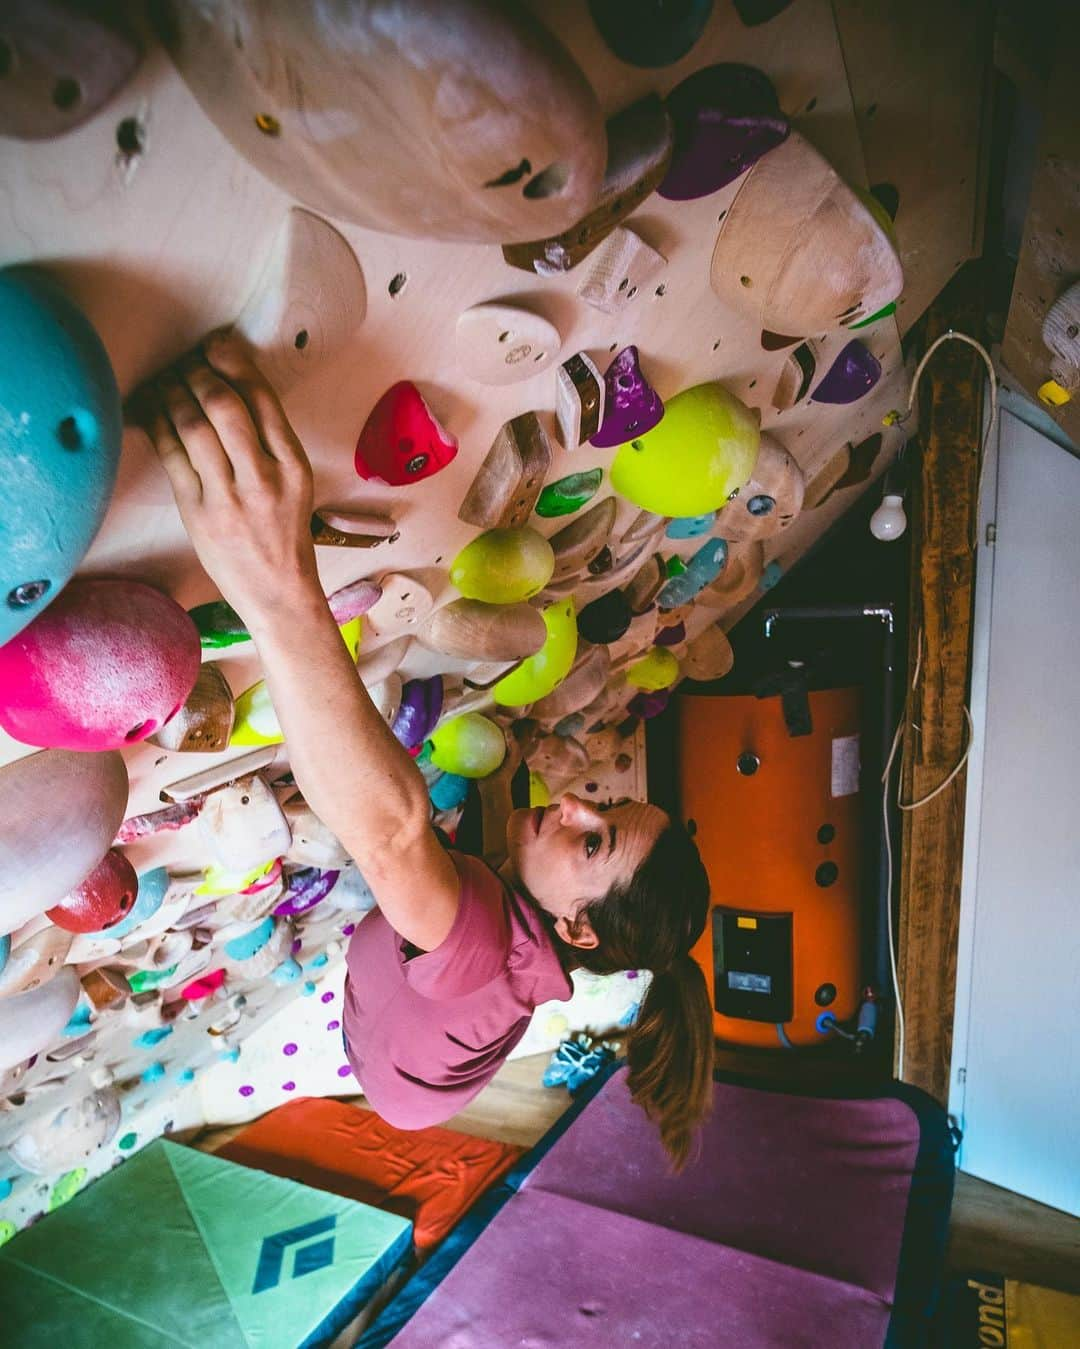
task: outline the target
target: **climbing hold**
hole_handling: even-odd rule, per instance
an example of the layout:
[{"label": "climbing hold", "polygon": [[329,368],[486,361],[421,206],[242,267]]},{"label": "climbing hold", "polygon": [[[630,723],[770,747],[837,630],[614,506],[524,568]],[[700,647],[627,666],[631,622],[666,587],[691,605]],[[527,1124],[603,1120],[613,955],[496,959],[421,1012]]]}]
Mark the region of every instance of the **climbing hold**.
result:
[{"label": "climbing hold", "polygon": [[578,297],[597,310],[610,315],[617,315],[632,303],[647,283],[651,284],[666,265],[666,258],[648,244],[632,229],[618,225],[590,258],[588,268],[577,288]]},{"label": "climbing hold", "polygon": [[495,723],[478,713],[466,713],[440,724],[431,737],[432,749],[431,760],[439,768],[466,778],[483,778],[495,771],[503,761],[506,751],[505,739],[501,730]]},{"label": "climbing hold", "polygon": [[298,797],[284,804],[283,811],[291,831],[292,840],[284,860],[299,866],[312,866],[324,869],[341,868],[349,862],[349,855],[336,837],[310,808],[303,799]]},{"label": "climbing hold", "polygon": [[487,385],[504,385],[531,378],[548,369],[563,343],[559,332],[549,321],[530,311],[516,306],[494,303],[475,305],[460,315],[456,323],[455,344],[458,364],[467,376]]},{"label": "climbing hold", "polygon": [[453,460],[458,450],[458,440],[441,427],[415,385],[408,381],[399,381],[383,394],[368,417],[358,439],[355,454],[355,470],[360,477],[394,486],[407,485],[435,475]]},{"label": "climbing hold", "polygon": [[1049,372],[1050,378],[1041,385],[1037,392],[1041,401],[1050,406],[1063,406],[1080,392],[1080,280],[1072,284],[1051,304],[1042,323],[1041,332],[1043,343],[1052,355]]},{"label": "climbing hold", "polygon": [[704,514],[673,519],[665,531],[667,537],[677,540],[684,540],[700,536],[709,533],[715,524],[717,517],[716,511],[711,511]]},{"label": "climbing hold", "polygon": [[379,580],[381,594],[379,599],[367,612],[363,621],[369,647],[378,642],[411,634],[432,611],[434,601],[428,588],[414,576],[401,573],[386,573]]},{"label": "climbing hold", "polygon": [[599,429],[590,439],[593,446],[599,448],[615,447],[654,428],[664,415],[664,404],[649,384],[640,368],[637,347],[630,345],[616,355],[605,373],[605,396],[603,421]]},{"label": "climbing hold", "polygon": [[530,776],[534,773],[541,777],[550,793],[559,794],[570,781],[587,770],[590,762],[588,753],[583,744],[572,738],[551,734],[540,737],[528,755],[527,760],[530,770]]},{"label": "climbing hold", "polygon": [[674,623],[662,625],[658,630],[654,639],[654,646],[669,647],[681,644],[686,638],[685,622],[680,620]]},{"label": "climbing hold", "polygon": [[15,943],[10,950],[7,962],[0,974],[0,997],[5,997],[37,988],[56,976],[63,967],[73,943],[73,934],[50,923]]},{"label": "climbing hold", "polygon": [[[80,562],[102,522],[116,478],[122,432],[119,392],[105,349],[86,317],[48,277],[24,268],[0,270],[0,331],[18,336],[18,359],[7,359],[0,374],[0,644],[8,642],[56,600]],[[13,74],[0,81],[0,110]]]},{"label": "climbing hold", "polygon": [[194,686],[182,708],[150,738],[153,743],[170,750],[185,752],[210,752],[225,749],[229,744],[235,717],[235,705],[231,689],[220,666],[211,662],[201,665]]},{"label": "climbing hold", "polygon": [[101,861],[79,885],[46,912],[46,916],[56,925],[70,932],[95,932],[106,930],[126,916],[134,905],[138,888],[138,880],[134,869],[124,854],[111,848]]},{"label": "climbing hold", "polygon": [[540,592],[551,578],[555,561],[551,544],[533,529],[525,528],[489,530],[471,541],[456,557],[450,569],[450,579],[464,597],[492,603],[511,604],[527,600]]},{"label": "climbing hold", "polygon": [[544,487],[535,506],[536,514],[546,518],[559,517],[576,512],[592,498],[600,487],[603,476],[602,468],[572,474]]},{"label": "climbing hold", "polygon": [[397,539],[397,528],[395,520],[387,516],[370,512],[341,511],[331,507],[323,507],[313,513],[310,522],[310,530],[314,544],[321,546],[327,546],[366,549],[374,548],[385,542],[392,543]]},{"label": "climbing hold", "polygon": [[348,242],[325,220],[295,205],[290,209],[274,241],[260,279],[233,326],[251,345],[257,365],[278,392],[283,393],[343,350],[354,337],[366,315],[367,299],[364,274]]},{"label": "climbing hold", "polygon": [[497,435],[458,511],[458,519],[485,529],[518,527],[526,524],[540,493],[552,461],[552,448],[546,432],[534,412],[527,412],[506,423]]},{"label": "climbing hold", "polygon": [[774,86],[760,70],[746,65],[726,63],[704,67],[685,79],[668,94],[666,102],[675,127],[675,151],[667,175],[658,187],[659,195],[671,200],[692,200],[712,193],[732,182],[761,157],[783,141],[789,133],[789,122],[780,110]]},{"label": "climbing hold", "polygon": [[560,365],[556,372],[556,416],[559,438],[565,449],[574,450],[598,431],[603,419],[605,402],[605,386],[595,365],[586,354],[579,352]]},{"label": "climbing hold", "polygon": [[669,687],[651,691],[640,690],[627,704],[627,711],[631,716],[646,720],[650,719],[658,715],[666,709],[670,701],[671,692]]},{"label": "climbing hold", "polygon": [[0,1000],[0,1073],[51,1047],[61,1035],[79,1000],[82,987],[73,968],[65,967],[56,976],[37,987]]},{"label": "climbing hold", "polygon": [[201,976],[180,989],[180,998],[187,1001],[192,1001],[207,997],[223,986],[226,975],[224,969],[217,969]]},{"label": "climbing hold", "polygon": [[82,988],[97,1013],[112,1010],[123,1005],[134,990],[132,986],[122,973],[102,968],[95,968],[81,975]]},{"label": "climbing hold", "polygon": [[847,405],[856,401],[874,388],[881,376],[881,365],[875,356],[857,339],[853,339],[841,351],[828,371],[812,393],[811,400],[820,403]]},{"label": "climbing hold", "polygon": [[11,944],[9,935],[5,933],[0,938],[0,975],[2,975],[7,963],[10,953]]},{"label": "climbing hold", "polygon": [[199,633],[201,646],[207,649],[220,649],[251,640],[250,634],[237,612],[225,600],[217,600],[193,607],[188,613]]},{"label": "climbing hold", "polygon": [[545,807],[551,804],[551,794],[543,778],[538,772],[529,771],[529,804],[530,808]]},{"label": "climbing hold", "polygon": [[382,595],[381,587],[376,583],[366,578],[361,578],[334,591],[328,598],[328,605],[337,624],[343,625],[348,623],[369,611]]},{"label": "climbing hold", "polygon": [[815,377],[819,355],[818,343],[810,341],[801,344],[788,354],[773,393],[772,406],[779,411],[788,410],[804,399]]},{"label": "climbing hold", "polygon": [[469,779],[454,773],[443,772],[430,786],[429,793],[432,804],[436,811],[447,812],[457,809],[464,804],[469,788]]},{"label": "climbing hold", "polygon": [[557,275],[576,266],[653,192],[666,173],[673,149],[672,124],[662,101],[656,94],[649,94],[607,120],[607,161],[603,181],[591,201],[589,211],[561,232],[522,243],[505,243],[502,250],[505,261],[511,266],[543,276]]},{"label": "climbing hold", "polygon": [[0,933],[9,933],[56,902],[78,885],[105,855],[121,823],[128,799],[128,775],[119,753],[80,754],[59,750],[49,750],[27,756],[0,769],[0,818],[9,844],[4,851],[4,862],[0,870]]},{"label": "climbing hold", "polygon": [[30,625],[0,649],[0,726],[23,743],[81,750],[108,750],[143,740],[181,708],[198,676],[200,656],[198,632],[187,614],[167,596],[141,583],[119,580],[76,580]]},{"label": "climbing hold", "polygon": [[669,610],[691,602],[703,588],[716,579],[725,564],[727,553],[727,545],[724,539],[710,537],[693,556],[682,573],[671,577],[660,593],[657,602],[661,610]]},{"label": "climbing hold", "polygon": [[719,529],[725,539],[730,542],[770,538],[789,528],[802,510],[805,491],[805,479],[801,469],[790,454],[773,437],[763,433],[752,476],[737,498],[727,504],[719,515]]},{"label": "climbing hold", "polygon": [[307,912],[325,899],[335,887],[341,873],[337,870],[326,870],[310,867],[293,872],[289,875],[284,896],[272,912],[279,916],[298,916]]},{"label": "climbing hold", "polygon": [[628,682],[647,691],[653,691],[667,688],[678,679],[680,672],[679,662],[671,652],[661,647],[654,647],[646,656],[629,667],[626,676]]},{"label": "climbing hold", "polygon": [[605,686],[610,672],[610,656],[606,646],[579,644],[579,653],[568,674],[552,691],[534,703],[530,716],[542,722],[560,722],[569,715],[588,705]]},{"label": "climbing hold", "polygon": [[714,623],[705,629],[690,643],[682,661],[683,672],[687,677],[699,681],[707,681],[724,677],[734,666],[734,654],[729,640],[724,630]]},{"label": "climbing hold", "polygon": [[553,535],[550,540],[555,562],[552,580],[559,581],[574,577],[596,561],[609,541],[617,517],[617,500],[613,497],[606,497]]},{"label": "climbing hold", "polygon": [[141,1075],[141,1080],[146,1084],[152,1084],[163,1079],[166,1074],[165,1066],[159,1060],[147,1066]]},{"label": "climbing hold", "polygon": [[241,778],[216,790],[208,795],[197,824],[201,837],[219,863],[234,872],[243,872],[281,856],[290,847],[291,835],[287,821],[275,795],[262,776],[257,774]]},{"label": "climbing hold", "polygon": [[55,1184],[50,1193],[48,1204],[48,1211],[52,1212],[71,1200],[81,1189],[87,1177],[87,1171],[85,1167],[79,1167],[64,1174]]},{"label": "climbing hold", "polygon": [[401,666],[409,651],[412,639],[408,636],[402,636],[378,645],[374,650],[359,655],[357,661],[357,671],[362,681],[369,690],[391,678]]},{"label": "climbing hold", "polygon": [[138,1048],[152,1048],[173,1034],[174,1029],[171,1025],[149,1029],[143,1032],[132,1041],[133,1045]]},{"label": "climbing hold", "polygon": [[513,671],[495,684],[492,693],[495,703],[506,706],[523,706],[545,697],[557,687],[570,671],[577,650],[577,629],[573,598],[547,605],[542,614],[547,634],[543,647],[535,654],[527,658]]},{"label": "climbing hold", "polygon": [[[290,197],[323,214],[381,231],[418,237],[490,242],[533,238],[570,227],[594,199],[604,167],[604,127],[595,96],[579,68],[541,22],[516,6],[459,4],[449,14],[442,0],[414,0],[398,11],[365,5],[338,12],[279,0],[230,6],[215,0],[196,7],[173,3],[161,7],[159,33],[197,100],[233,146]],[[271,60],[270,53],[288,50],[288,61]]]},{"label": "climbing hold", "polygon": [[783,569],[778,561],[772,560],[764,568],[760,582],[761,589],[766,591],[775,587],[783,577]]},{"label": "climbing hold", "polygon": [[758,587],[764,566],[763,545],[759,540],[729,545],[727,560],[724,567],[717,578],[700,592],[696,603],[707,608],[729,609],[750,596]]},{"label": "climbing hold", "polygon": [[427,648],[456,659],[490,661],[520,660],[539,652],[546,639],[546,629],[539,611],[527,604],[494,605],[475,600],[461,599],[435,610],[417,639]]},{"label": "climbing hold", "polygon": [[672,578],[679,577],[685,575],[687,568],[686,564],[682,558],[676,554],[667,559],[665,566],[665,573],[667,577]]},{"label": "climbing hold", "polygon": [[622,591],[615,589],[586,605],[578,616],[578,630],[582,637],[594,644],[605,644],[613,642],[623,635],[630,626],[632,615],[626,596]]},{"label": "climbing hold", "polygon": [[405,748],[410,749],[418,747],[428,738],[437,724],[442,712],[443,702],[443,680],[441,674],[430,677],[410,680],[404,684],[398,712],[391,726],[392,733]]},{"label": "climbing hold", "polygon": [[742,402],[716,381],[686,389],[668,402],[664,417],[653,429],[618,449],[611,471],[611,481],[616,490],[639,506],[665,516],[693,516],[720,507],[749,477],[757,453],[760,434],[756,418]]},{"label": "climbing hold", "polygon": [[276,984],[284,985],[294,982],[302,976],[302,967],[294,958],[289,957],[271,971],[270,977]]},{"label": "climbing hold", "polygon": [[277,745],[284,739],[265,681],[261,680],[238,695],[235,704],[235,722],[230,742],[231,746],[260,745]]},{"label": "climbing hold", "polygon": [[890,302],[874,313],[856,322],[851,322],[844,325],[853,330],[866,328],[882,318],[888,317],[896,313],[897,307],[896,302]]},{"label": "climbing hold", "polygon": [[821,333],[858,322],[898,296],[903,286],[902,270],[893,242],[871,212],[821,155],[797,132],[756,162],[746,174],[720,226],[711,266],[711,286],[725,303],[772,333]]},{"label": "climbing hold", "polygon": [[663,558],[658,554],[652,554],[643,564],[625,589],[625,594],[632,614],[636,616],[644,614],[651,608],[668,578]]},{"label": "climbing hold", "polygon": [[712,12],[713,0],[689,0],[674,6],[664,0],[589,0],[589,8],[596,26],[607,45],[620,60],[638,67],[654,68],[669,65],[679,60],[689,52],[702,34]]}]

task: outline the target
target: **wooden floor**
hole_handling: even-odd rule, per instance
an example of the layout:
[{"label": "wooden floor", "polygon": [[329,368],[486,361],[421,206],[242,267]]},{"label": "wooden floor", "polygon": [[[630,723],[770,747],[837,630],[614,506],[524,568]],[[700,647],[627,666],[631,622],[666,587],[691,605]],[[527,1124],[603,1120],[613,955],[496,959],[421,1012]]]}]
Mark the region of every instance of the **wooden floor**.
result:
[{"label": "wooden floor", "polygon": [[[1022,1280],[1080,1294],[1080,1220],[959,1172],[954,1199],[948,1255],[948,1268],[957,1271],[986,1270]],[[546,1054],[508,1061],[470,1105],[447,1123],[450,1128],[527,1147],[538,1141],[571,1103],[565,1088],[544,1088],[541,1079],[550,1057]],[[193,1140],[194,1146],[213,1152],[246,1126],[233,1127],[206,1131]],[[364,1097],[356,1097],[354,1103],[366,1109]]]}]

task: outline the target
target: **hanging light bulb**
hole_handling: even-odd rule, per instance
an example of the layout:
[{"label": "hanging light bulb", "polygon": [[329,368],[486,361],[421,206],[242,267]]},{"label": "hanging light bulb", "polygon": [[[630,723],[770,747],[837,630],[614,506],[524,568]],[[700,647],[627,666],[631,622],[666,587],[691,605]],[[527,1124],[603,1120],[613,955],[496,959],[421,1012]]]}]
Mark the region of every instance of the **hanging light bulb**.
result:
[{"label": "hanging light bulb", "polygon": [[882,541],[892,541],[902,536],[907,526],[907,517],[903,508],[903,498],[899,493],[886,493],[883,497],[882,501],[871,517],[869,524],[870,530],[874,537]]}]

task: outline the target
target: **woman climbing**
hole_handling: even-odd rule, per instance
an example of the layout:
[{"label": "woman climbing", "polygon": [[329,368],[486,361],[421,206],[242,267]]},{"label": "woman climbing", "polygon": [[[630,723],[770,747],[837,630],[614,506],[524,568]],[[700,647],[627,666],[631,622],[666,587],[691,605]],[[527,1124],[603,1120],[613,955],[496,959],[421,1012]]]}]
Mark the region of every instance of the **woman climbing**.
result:
[{"label": "woman climbing", "polygon": [[654,977],[628,1041],[629,1091],[654,1122],[676,1167],[685,1162],[711,1097],[712,1019],[705,979],[688,952],[704,930],[708,905],[708,882],[695,846],[683,828],[654,805],[629,801],[603,811],[569,794],[545,809],[512,810],[509,786],[515,755],[482,786],[485,862],[444,848],[432,827],[426,783],[371,701],[356,672],[322,593],[309,525],[313,507],[312,469],[278,399],[237,338],[220,333],[132,399],[132,417],[146,430],[164,466],[198,558],[254,638],[289,753],[292,772],[307,802],[355,859],[379,905],[359,926],[350,943],[343,1020],[350,1062],[373,1108],[398,1127],[417,1128],[445,1121],[480,1091],[520,1039],[537,1004],[571,997],[570,970],[579,966],[600,974],[645,967]]}]

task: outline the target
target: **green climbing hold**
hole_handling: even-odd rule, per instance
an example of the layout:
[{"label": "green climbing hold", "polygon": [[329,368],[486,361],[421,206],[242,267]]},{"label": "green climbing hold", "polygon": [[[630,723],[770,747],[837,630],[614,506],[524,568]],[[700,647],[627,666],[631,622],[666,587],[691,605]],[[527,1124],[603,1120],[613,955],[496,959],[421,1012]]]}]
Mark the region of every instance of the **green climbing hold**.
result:
[{"label": "green climbing hold", "polygon": [[879,319],[895,314],[897,308],[895,301],[889,303],[868,317],[861,320],[855,323],[851,323],[846,326],[852,329],[857,329],[864,328],[874,323]]},{"label": "green climbing hold", "polygon": [[599,467],[591,470],[574,473],[544,487],[535,508],[537,514],[546,518],[558,517],[576,512],[596,494],[602,482],[603,472]]},{"label": "green climbing hold", "polygon": [[11,1240],[15,1235],[17,1229],[12,1221],[4,1220],[0,1222],[0,1246]]},{"label": "green climbing hold", "polygon": [[687,567],[683,559],[679,555],[674,555],[667,560],[665,567],[666,574],[669,578],[682,575],[687,571]]},{"label": "green climbing hold", "polygon": [[126,977],[132,993],[136,994],[150,990],[168,981],[176,971],[177,966],[175,964],[167,968],[161,969],[134,971]]},{"label": "green climbing hold", "polygon": [[118,1146],[122,1151],[127,1151],[134,1147],[137,1140],[137,1134],[133,1132],[129,1132],[122,1136],[118,1142]]},{"label": "green climbing hold", "polygon": [[758,453],[760,434],[757,416],[718,382],[712,381],[685,390],[667,402],[664,416],[656,426],[619,448],[611,468],[611,480],[615,490],[646,511],[673,517],[697,516],[722,507],[734,491],[748,482]]},{"label": "green climbing hold", "polygon": [[554,570],[555,560],[552,548],[547,539],[529,527],[489,530],[472,540],[456,557],[450,569],[450,580],[466,598],[498,604],[513,604],[532,598],[546,586]]},{"label": "green climbing hold", "polygon": [[432,751],[431,760],[439,769],[468,778],[485,778],[497,769],[505,757],[506,745],[503,733],[495,723],[478,713],[465,713],[440,725],[431,736]]},{"label": "green climbing hold", "polygon": [[198,630],[202,647],[209,649],[220,649],[251,640],[250,634],[236,611],[225,600],[218,600],[197,606],[188,611]]},{"label": "green climbing hold", "polygon": [[547,632],[545,643],[538,652],[522,661],[520,665],[496,684],[491,692],[495,702],[505,706],[520,707],[546,697],[563,681],[573,664],[577,648],[577,632],[576,615],[572,597],[547,606],[542,615]]},{"label": "green climbing hold", "polygon": [[85,1167],[80,1167],[66,1173],[59,1178],[53,1187],[48,1202],[48,1212],[54,1211],[70,1200],[82,1187],[86,1179],[87,1172]]}]

